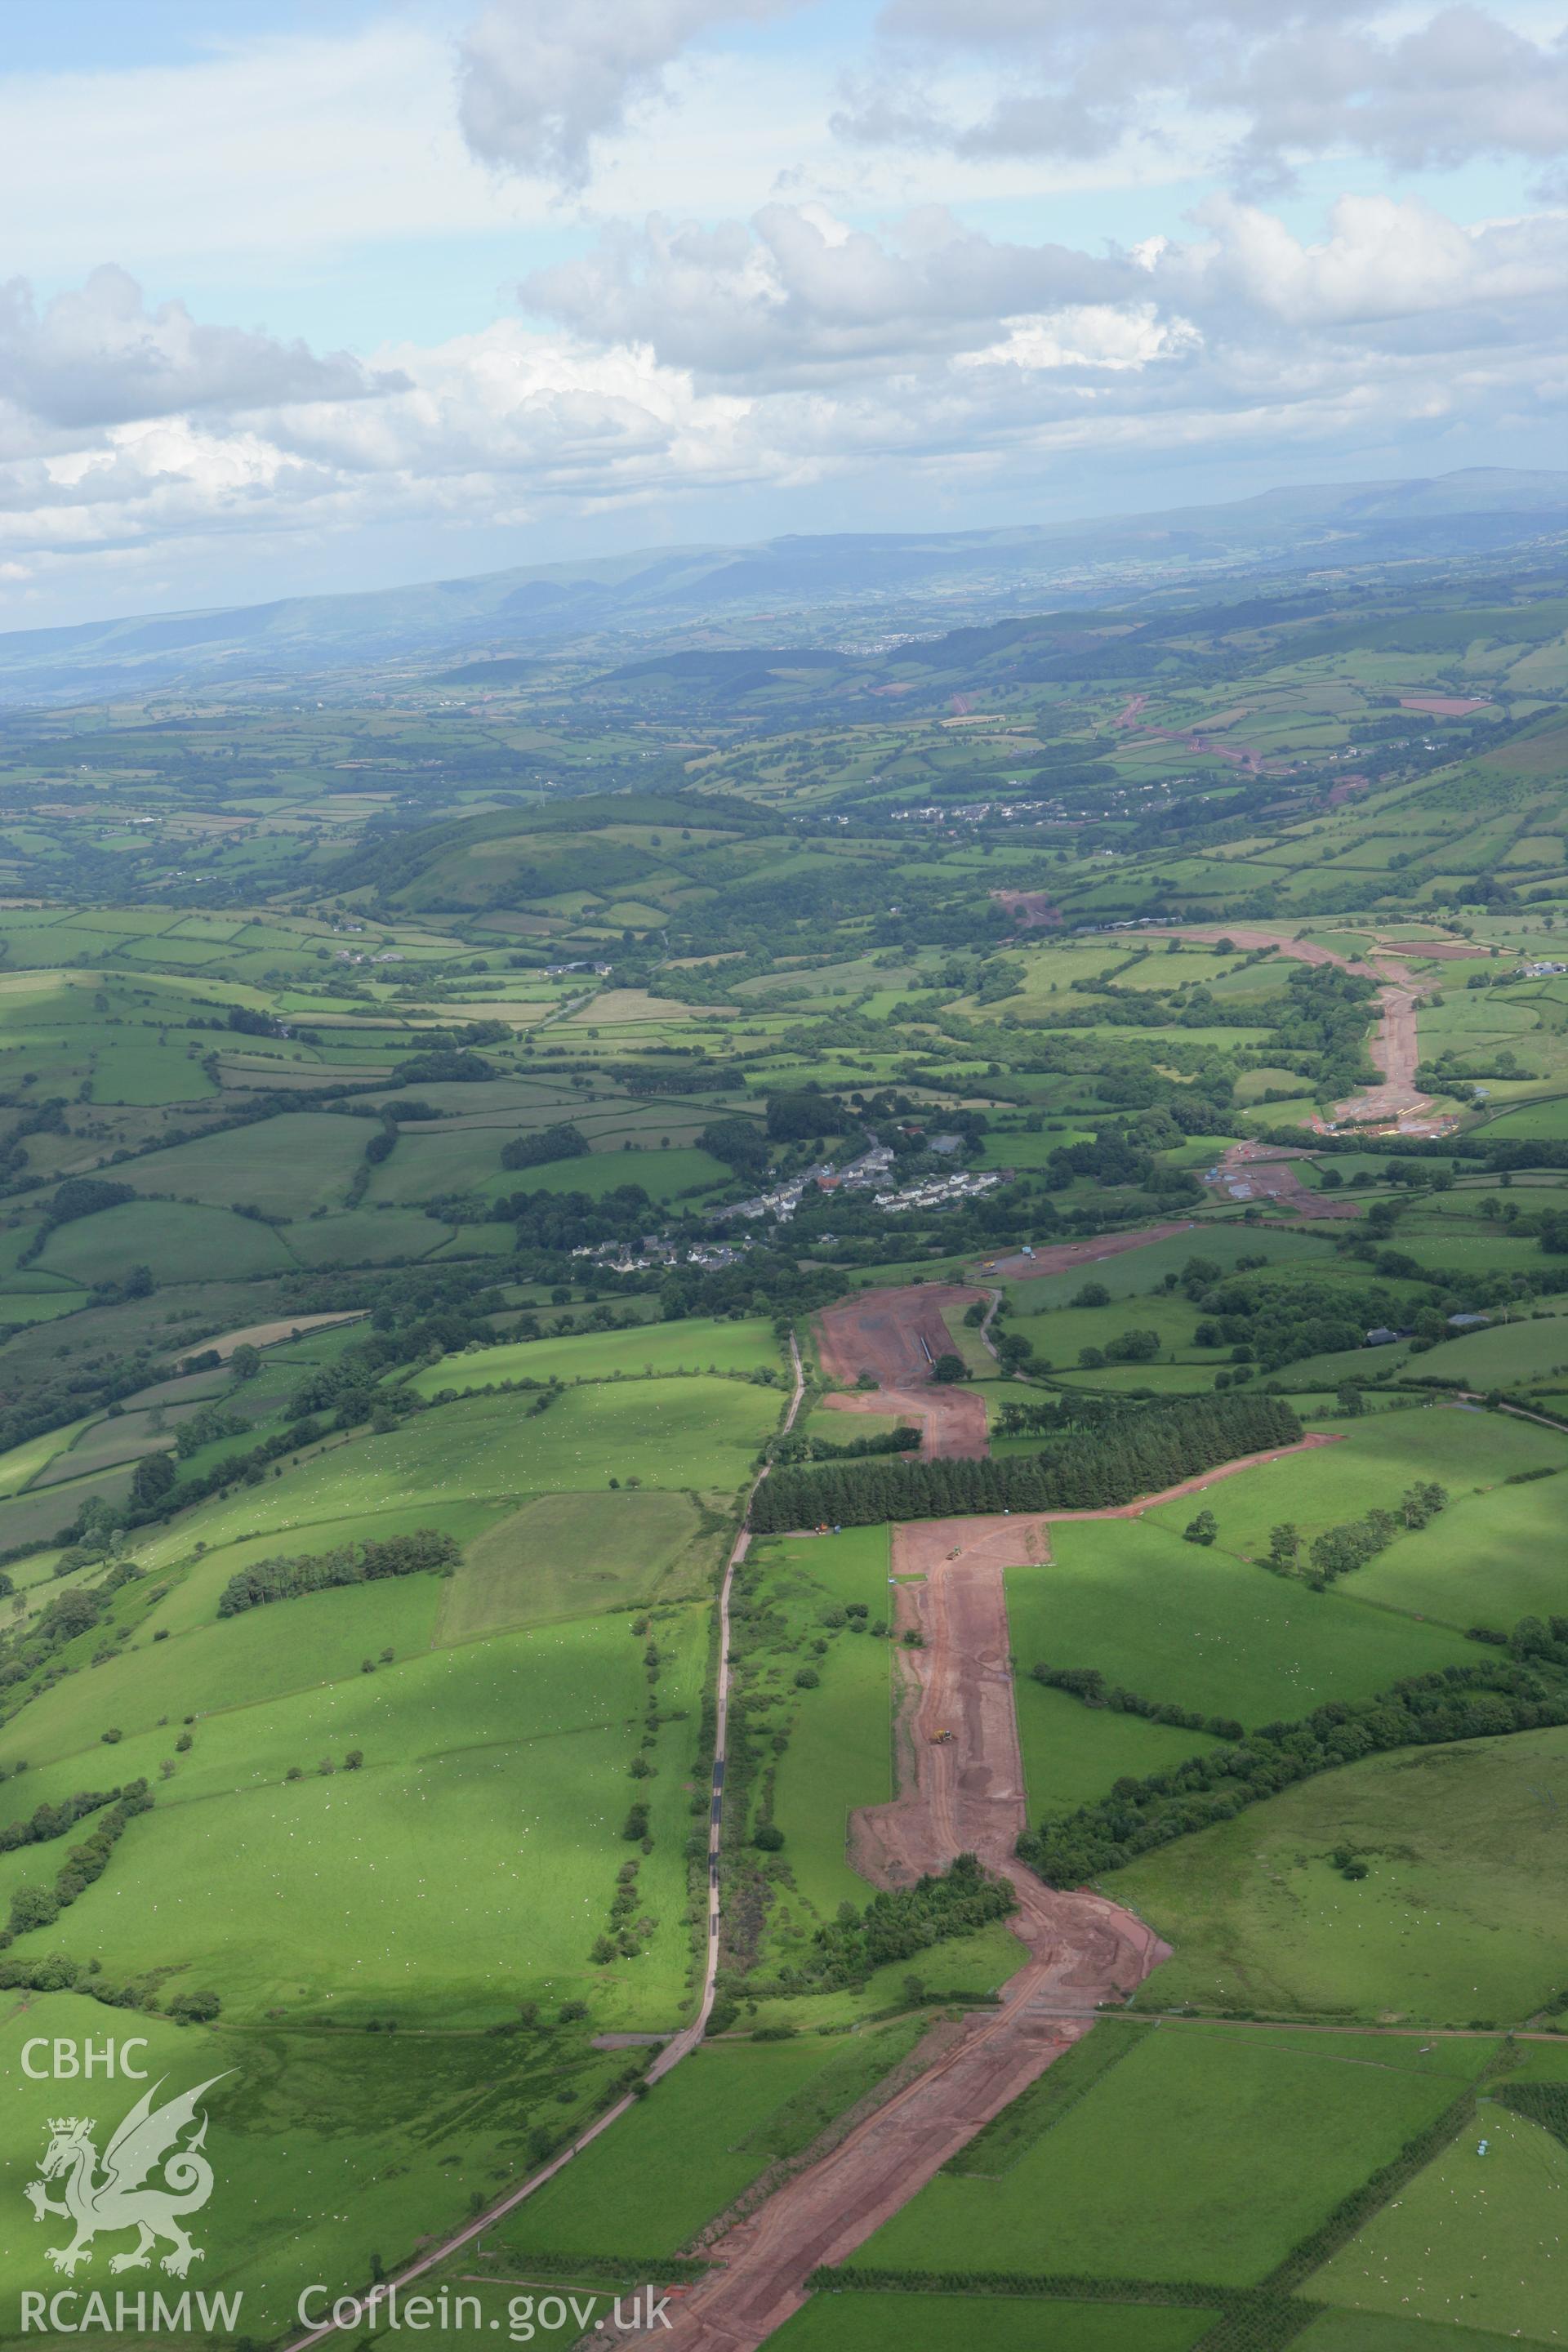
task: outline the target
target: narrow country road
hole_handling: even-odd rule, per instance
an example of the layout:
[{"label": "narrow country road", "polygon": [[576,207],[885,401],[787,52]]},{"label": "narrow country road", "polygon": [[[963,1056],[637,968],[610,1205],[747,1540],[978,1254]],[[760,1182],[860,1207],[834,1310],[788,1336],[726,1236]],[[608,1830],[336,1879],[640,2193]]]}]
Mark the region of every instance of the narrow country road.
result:
[{"label": "narrow country road", "polygon": [[[731,1680],[729,1659],[733,1574],[749,1549],[750,1534],[744,1519],[727,1562],[720,1596],[719,1666],[717,1680],[715,1744],[710,1810],[708,1864],[709,1905],[708,1942],[703,1990],[698,2013],[691,2024],[671,2039],[647,2073],[647,2081],[656,2081],[701,2042],[713,2004],[720,1952],[721,1906],[720,1864]],[[794,1374],[794,1393],[779,1433],[785,1434],[792,1429],[804,1397],[805,1375],[797,1342],[792,1331],[789,1343]],[[767,1473],[764,1468],[752,1488],[752,1496]]]},{"label": "narrow country road", "polygon": [[[740,1529],[726,1563],[720,1596],[720,1642],[709,1843],[709,1929],[702,1995],[695,2020],[668,2042],[647,2073],[650,2083],[670,2071],[700,2042],[713,2002],[719,1954],[720,1894],[718,1868],[731,1681],[729,1663],[730,1612],[734,1571],[746,1555],[750,1537],[745,1523],[755,1491],[768,1473],[764,1465],[748,1492]],[[374,2331],[378,2301],[383,2317],[392,2291],[401,2292],[431,2272],[540,2189],[639,2102],[628,2094],[587,2126],[565,2150],[393,2278],[368,2289],[358,2298],[365,2307],[365,2328]],[[805,1372],[794,1332],[788,1340],[794,1377],[793,1392],[779,1434],[793,1429],[805,1395]],[[289,2341],[285,2352],[304,2352],[342,2332],[328,2322]]]}]

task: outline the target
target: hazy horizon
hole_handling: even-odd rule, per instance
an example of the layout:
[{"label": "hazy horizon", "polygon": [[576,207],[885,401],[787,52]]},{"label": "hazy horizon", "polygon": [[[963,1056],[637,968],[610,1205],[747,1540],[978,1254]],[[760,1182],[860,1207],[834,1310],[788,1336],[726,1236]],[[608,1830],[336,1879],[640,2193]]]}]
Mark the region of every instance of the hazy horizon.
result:
[{"label": "hazy horizon", "polygon": [[338,0],[210,11],[187,0],[138,9],[133,34],[106,0],[82,0],[68,13],[16,12],[0,79],[0,168],[18,229],[0,314],[0,629],[420,582],[664,544],[745,543],[791,531],[984,529],[1227,501],[1272,488],[1552,464],[1562,444],[1568,64],[1557,16],[1528,0],[1488,9],[1313,0],[1280,14],[1238,0],[1141,0],[1109,36],[1085,5],[907,0],[847,9],[785,0],[592,0],[556,22],[527,0]]}]

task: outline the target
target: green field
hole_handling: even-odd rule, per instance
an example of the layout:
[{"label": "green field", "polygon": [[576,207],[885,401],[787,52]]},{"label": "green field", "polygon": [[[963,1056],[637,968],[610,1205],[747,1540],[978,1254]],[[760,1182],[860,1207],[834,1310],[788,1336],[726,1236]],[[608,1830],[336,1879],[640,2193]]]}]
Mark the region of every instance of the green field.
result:
[{"label": "green field", "polygon": [[88,1285],[121,1276],[130,1265],[145,1263],[157,1280],[231,1277],[275,1271],[292,1263],[288,1249],[271,1227],[236,1216],[221,1206],[199,1207],[152,1201],[125,1203],[57,1228],[38,1262],[48,1270]]},{"label": "green field", "polygon": [[[1273,1525],[1293,1520],[1306,1538],[1374,1507],[1394,1508],[1404,1489],[1418,1478],[1441,1483],[1453,1499],[1495,1487],[1517,1471],[1568,1466],[1568,1436],[1516,1419],[1439,1405],[1335,1426],[1332,1444],[1213,1481],[1201,1498],[1218,1521],[1217,1545],[1244,1559],[1265,1555]],[[1194,1502],[1161,1505],[1149,1511],[1147,1523],[1178,1534],[1193,1515]]]},{"label": "green field", "polygon": [[695,1318],[672,1324],[638,1324],[632,1333],[605,1332],[505,1344],[447,1359],[418,1371],[408,1384],[423,1395],[499,1385],[503,1381],[603,1381],[679,1372],[747,1372],[780,1369],[780,1349],[770,1327],[757,1319],[733,1323]]},{"label": "green field", "polygon": [[[525,2162],[529,2128],[586,2111],[614,2063],[580,2051],[568,2034],[545,2032],[496,2041],[485,2036],[367,2035],[262,2026],[242,2036],[150,2016],[134,2021],[151,2045],[140,2063],[175,2090],[221,2076],[207,2099],[208,2150],[222,2185],[200,2227],[205,2256],[189,2283],[209,2291],[243,2289],[245,2317],[271,2335],[295,2326],[298,2293],[312,2281],[363,2282],[374,2258],[410,2247],[428,2227],[458,2227],[476,2192],[490,2195]],[[47,2141],[47,2121],[62,2105],[57,2082],[28,2080],[19,2066],[21,2042],[32,2034],[102,2042],[106,2012],[95,2000],[48,1993],[14,2008],[0,2028],[11,2092],[7,2128],[8,2162],[31,2174]],[[8,2297],[54,2281],[42,2249],[66,2242],[59,2221],[37,2225],[17,2200],[21,2218],[0,2261],[0,2280]],[[123,2085],[114,2084],[110,2098],[123,2105]],[[556,2104],[559,2090],[570,2092],[572,2106]]]},{"label": "green field", "polygon": [[1501,2352],[1501,2347],[1519,2338],[1450,2322],[1432,2322],[1348,2309],[1324,2311],[1296,2340],[1303,2352]]},{"label": "green field", "polygon": [[717,1568],[729,1520],[706,1525],[699,1500],[685,1494],[652,1489],[632,1492],[542,1495],[490,1526],[466,1545],[463,1563],[444,1591],[439,1620],[441,1641],[451,1643],[510,1628],[672,1598],[696,1598]]},{"label": "green field", "polygon": [[1419,1533],[1399,1538],[1353,1578],[1350,1588],[1356,1597],[1466,1627],[1478,1622],[1506,1630],[1524,1614],[1568,1613],[1568,1565],[1562,1549],[1564,1487],[1558,1475],[1463,1497]]},{"label": "green field", "polygon": [[[756,1600],[781,1629],[757,1654],[760,1671],[747,1681],[748,1704],[766,1712],[768,1736],[787,1723],[788,1749],[777,1759],[772,1817],[784,1834],[780,1881],[771,1923],[770,1948],[791,1956],[843,1901],[864,1903],[868,1889],[845,1860],[848,1814],[857,1807],[885,1802],[893,1795],[889,1653],[886,1640],[844,1627],[823,1630],[824,1615],[854,1601],[867,1608],[868,1623],[888,1614],[888,1532],[869,1527],[819,1538],[781,1538],[756,1546]],[[794,1673],[805,1664],[820,1675],[817,1688],[795,1689]],[[826,1645],[820,1656],[808,1645],[816,1639]]]},{"label": "green field", "polygon": [[1254,1724],[1304,1715],[1324,1699],[1370,1697],[1405,1675],[1471,1661],[1475,1652],[1456,1633],[1364,1605],[1342,1589],[1320,1593],[1211,1549],[1187,1543],[1149,1520],[1057,1522],[1052,1528],[1052,1563],[1007,1570],[1007,1604],[1015,1658],[1021,1675],[1041,1661],[1054,1667],[1093,1666],[1134,1692]]},{"label": "green field", "polygon": [[1113,1313],[1117,1305],[1140,1294],[1160,1293],[1165,1276],[1178,1273],[1195,1255],[1230,1271],[1241,1256],[1304,1264],[1313,1270],[1333,1262],[1326,1242],[1293,1232],[1250,1229],[1240,1224],[1194,1222],[1187,1231],[1133,1248],[1116,1251],[1096,1260],[1091,1255],[1068,1273],[1011,1278],[1004,1286],[1018,1315],[1031,1318],[1066,1307],[1085,1284],[1096,1283],[1109,1291],[1113,1307],[1100,1312]]},{"label": "green field", "polygon": [[[344,1538],[321,1530],[366,1531],[367,1514],[382,1519],[416,1506],[437,1523],[469,1503],[561,1491],[607,1489],[610,1478],[734,1494],[779,1416],[779,1395],[744,1380],[704,1377],[584,1385],[564,1391],[544,1415],[530,1416],[524,1398],[476,1396],[417,1416],[396,1430],[315,1454],[279,1482],[204,1506],[186,1526],[212,1547],[258,1532],[276,1537],[275,1548],[310,1549]],[[159,1565],[175,1538],[142,1548],[146,1559]]]},{"label": "green field", "polygon": [[[1139,1778],[1175,1766],[1187,1758],[1222,1744],[1200,1732],[1185,1731],[1106,1708],[1088,1708],[1068,1692],[1044,1686],[1025,1674],[1016,1680],[1015,1689],[1028,1811],[1032,1820],[1095,1802],[1109,1794],[1115,1780],[1124,1775]],[[1037,1612],[1027,1622],[1037,1625]]]},{"label": "green field", "polygon": [[773,2339],[779,2352],[972,2352],[979,2325],[990,2352],[1187,2352],[1213,2322],[1213,2312],[1012,2298],[992,2298],[978,2323],[973,2297],[889,2292],[844,2294],[826,2290],[816,2294]]},{"label": "green field", "polygon": [[151,1152],[126,1164],[122,1176],[137,1192],[225,1207],[244,1203],[287,1217],[304,1216],[320,1207],[339,1207],[371,1130],[362,1121],[330,1113],[289,1112],[241,1129]]},{"label": "green field", "polygon": [[[289,1692],[287,1653],[322,1654],[300,1612],[383,1599],[386,1587],[277,1604],[169,1644],[168,1681],[198,1720],[193,1749],[164,1785],[157,1768],[174,1734],[126,1722],[115,1769],[147,1774],[159,1792],[153,1811],[132,1824],[107,1872],[42,1938],[121,1978],[153,1966],[174,1969],[178,1982],[213,1984],[237,2016],[363,2019],[385,2011],[405,2022],[489,2023],[522,2000],[588,1996],[602,2023],[641,2028],[673,2022],[682,2007],[688,1942],[681,1920],[688,1722],[667,1729],[651,1792],[655,1842],[638,1888],[662,1923],[643,1958],[597,1970],[587,1960],[626,1849],[619,1834],[641,1689],[640,1648],[622,1618],[593,1619],[398,1660],[369,1675],[346,1664],[337,1677],[256,1706],[265,1684]],[[52,1774],[29,1776],[29,1797],[92,1782],[104,1707],[130,1713],[101,1675],[68,1681],[25,1725],[30,1757],[60,1756]],[[690,1707],[706,1651],[700,1625],[685,1612],[659,1625],[673,1663],[660,1696]],[[38,1875],[26,1850],[0,1861],[0,1897]],[[205,1686],[179,1655],[228,1635],[227,1652],[207,1663]],[[340,1769],[353,1747],[365,1758],[358,1771]],[[309,1906],[310,1938],[299,1937],[299,1905]],[[363,1627],[366,1645],[386,1627]]]},{"label": "green field", "polygon": [[862,2096],[909,2053],[925,2029],[918,2017],[827,2040],[814,2035],[770,2045],[728,2041],[707,2044],[672,2072],[636,2112],[507,2221],[501,2237],[510,2255],[525,2267],[530,2252],[649,2255],[677,2252],[771,2165],[798,2154],[846,2107]]},{"label": "green field", "polygon": [[1476,2123],[1430,2164],[1340,2252],[1311,2277],[1310,2296],[1356,2309],[1487,2329],[1498,2336],[1547,2343],[1562,2340],[1563,2276],[1568,2265],[1562,2224],[1568,2196],[1568,2148],[1539,2125],[1489,2100],[1480,2105]]},{"label": "green field", "polygon": [[1168,2023],[1142,2040],[994,2179],[941,2174],[867,2242],[861,2260],[898,2270],[985,2267],[1239,2286],[1256,2284],[1353,2188],[1450,2105],[1486,2060],[1488,2042],[1443,2043],[1424,2055],[1409,2042],[1384,2045],[1374,2067],[1355,2037]]},{"label": "green field", "polygon": [[[1522,2023],[1558,1989],[1562,1955],[1555,1917],[1558,1823],[1568,1802],[1568,1732],[1559,1728],[1377,1757],[1317,1777],[1216,1826],[1136,1861],[1108,1882],[1173,1944],[1173,1955],[1136,1997],[1142,2007],[1201,2006],[1373,2020],[1406,2017],[1428,2024]],[[1331,1857],[1343,1849],[1366,1866],[1365,1877],[1347,1882]]]}]

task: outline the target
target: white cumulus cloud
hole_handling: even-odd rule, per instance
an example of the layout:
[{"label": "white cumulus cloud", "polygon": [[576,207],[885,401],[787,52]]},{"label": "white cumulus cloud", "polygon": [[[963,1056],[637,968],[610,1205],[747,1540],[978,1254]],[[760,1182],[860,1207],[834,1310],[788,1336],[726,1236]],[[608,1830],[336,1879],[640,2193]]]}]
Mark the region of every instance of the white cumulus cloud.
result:
[{"label": "white cumulus cloud", "polygon": [[460,45],[460,122],[470,147],[484,162],[576,188],[589,181],[596,146],[625,129],[630,110],[663,94],[666,72],[693,39],[716,26],[779,14],[800,0],[493,0],[463,36]]}]

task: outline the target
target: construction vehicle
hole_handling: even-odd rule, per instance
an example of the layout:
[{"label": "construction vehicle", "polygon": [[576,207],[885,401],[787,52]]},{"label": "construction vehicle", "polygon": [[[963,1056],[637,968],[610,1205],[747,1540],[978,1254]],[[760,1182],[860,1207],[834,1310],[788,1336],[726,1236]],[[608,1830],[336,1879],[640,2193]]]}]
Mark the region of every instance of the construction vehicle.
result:
[{"label": "construction vehicle", "polygon": [[955,1733],[950,1728],[943,1727],[930,1735],[930,1745],[942,1745],[953,1743]]}]

